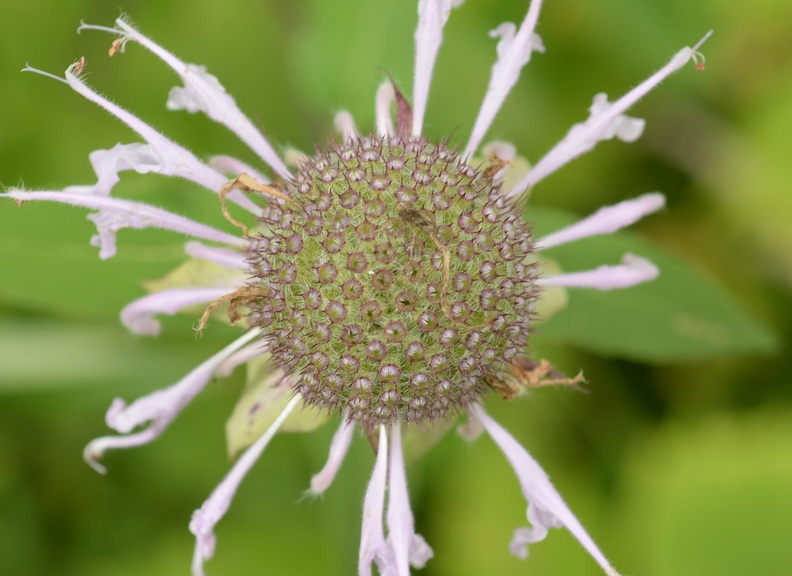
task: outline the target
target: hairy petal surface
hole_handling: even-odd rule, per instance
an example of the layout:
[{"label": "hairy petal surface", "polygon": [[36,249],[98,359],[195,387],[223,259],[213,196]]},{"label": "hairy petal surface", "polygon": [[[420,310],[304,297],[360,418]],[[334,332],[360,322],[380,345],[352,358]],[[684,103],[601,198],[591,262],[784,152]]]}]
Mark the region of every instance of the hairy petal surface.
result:
[{"label": "hairy petal surface", "polygon": [[574,125],[563,139],[535,164],[534,168],[506,195],[510,197],[517,196],[572,160],[589,151],[600,141],[618,136],[630,142],[639,136],[644,124],[638,124],[623,116],[624,112],[669,76],[683,67],[697,54],[696,50],[708,35],[693,48],[686,47],[676,53],[667,64],[635,88],[614,103],[609,104],[598,95],[590,109],[591,115],[584,123]]},{"label": "hairy petal surface", "polygon": [[532,0],[525,18],[518,31],[516,25],[507,21],[490,32],[491,37],[500,39],[497,45],[497,59],[492,69],[490,81],[470,138],[462,157],[468,157],[475,153],[486,134],[509,93],[518,80],[521,70],[529,62],[533,51],[544,53],[545,49],[540,37],[534,33],[541,8],[542,0]]},{"label": "hairy petal surface", "polygon": [[513,468],[519,480],[524,495],[529,504],[527,515],[533,527],[519,529],[512,543],[511,549],[521,557],[527,557],[528,553],[526,545],[544,539],[549,528],[565,526],[598,563],[609,576],[618,576],[618,572],[613,568],[566,504],[551,482],[547,474],[522,446],[502,427],[490,417],[481,406],[475,405],[470,408],[469,413],[480,420],[487,432],[499,447]]},{"label": "hairy petal surface", "polygon": [[168,175],[169,170],[149,145],[140,143],[133,143],[129,144],[117,144],[109,150],[97,150],[89,154],[89,160],[98,179],[96,184],[91,186],[71,186],[64,189],[65,192],[69,192],[109,196],[115,185],[120,181],[119,172],[133,170],[139,174],[155,173]]},{"label": "hairy petal surface", "polygon": [[169,110],[186,110],[191,113],[203,112],[213,120],[224,125],[233,132],[244,142],[281,177],[287,179],[292,176],[270,144],[238,107],[234,99],[229,95],[216,77],[208,73],[205,67],[193,64],[185,63],[141,33],[119,17],[116,21],[117,29],[86,25],[81,26],[80,30],[91,29],[121,34],[125,42],[131,40],[140,44],[160,58],[178,74],[184,83],[184,87],[176,87],[170,90],[167,106]]},{"label": "hairy petal surface", "polygon": [[347,419],[347,415],[343,414],[341,424],[334,435],[332,440],[327,462],[323,468],[311,478],[311,485],[308,493],[315,496],[322,494],[330,487],[348,451],[352,438],[355,425]]},{"label": "hairy petal surface", "polygon": [[149,147],[149,152],[158,159],[161,167],[158,173],[185,178],[216,192],[225,182],[225,178],[221,175],[196,158],[192,153],[167,138],[150,126],[123,108],[111,102],[91,89],[75,72],[75,66],[73,65],[65,71],[65,80],[71,88],[82,96],[98,105],[120,120],[144,139]]},{"label": "hairy petal surface", "polygon": [[116,254],[116,233],[123,228],[141,229],[146,228],[159,228],[173,231],[200,239],[242,247],[247,247],[247,242],[243,239],[156,207],[132,201],[92,195],[52,191],[12,191],[0,195],[0,196],[14,199],[21,203],[29,201],[50,201],[97,210],[87,217],[97,225],[98,234],[91,238],[91,244],[100,248],[100,258],[107,259]]},{"label": "hairy petal surface", "polygon": [[373,471],[364,499],[358,569],[359,576],[372,576],[372,562],[376,562],[381,576],[395,576],[395,565],[390,548],[386,543],[384,535],[383,522],[384,505],[387,479],[388,457],[388,440],[385,426],[380,426],[379,439],[376,462]]},{"label": "hairy petal surface", "polygon": [[[203,363],[174,385],[141,398],[129,405],[120,398],[114,400],[107,412],[106,419],[108,426],[121,433],[129,435],[100,437],[89,443],[84,450],[84,460],[100,473],[105,473],[107,469],[98,462],[108,450],[134,447],[149,443],[159,436],[197,394],[201,392],[222,362],[258,335],[261,330],[255,329],[249,332]],[[150,423],[146,430],[133,434],[128,434],[135,428],[148,422]]]},{"label": "hairy petal surface", "polygon": [[462,4],[464,0],[419,0],[418,7],[419,18],[415,36],[415,60],[413,98],[413,113],[412,136],[421,136],[433,70],[439,49],[442,42],[443,29],[450,16],[451,9]]},{"label": "hairy petal surface", "polygon": [[391,107],[395,99],[395,89],[390,81],[381,82],[376,94],[375,104],[377,135],[381,137],[388,136],[395,134],[395,130],[391,113]]},{"label": "hairy petal surface", "polygon": [[267,184],[271,181],[259,171],[248,164],[234,157],[227,155],[217,155],[210,158],[208,163],[210,167],[219,172],[224,174],[228,174],[236,177],[243,173],[246,173],[254,177],[260,183]]},{"label": "hairy petal surface", "polygon": [[409,500],[401,437],[400,425],[398,421],[392,424],[388,489],[389,493],[387,517],[388,541],[395,563],[398,576],[410,576],[410,565],[420,568],[424,567],[427,561],[433,557],[433,551],[421,536],[415,533],[413,516]]},{"label": "hairy petal surface", "polygon": [[606,290],[628,288],[655,279],[659,274],[659,269],[653,264],[647,260],[627,253],[622,260],[622,264],[615,266],[601,266],[590,271],[567,273],[549,276],[538,279],[536,283],[540,286],[560,286]]},{"label": "hairy petal surface", "polygon": [[158,314],[165,314],[172,315],[187,307],[195,305],[214,301],[235,290],[234,286],[223,288],[190,288],[166,290],[145,296],[128,304],[121,312],[121,321],[132,332],[140,335],[155,336],[160,333],[161,324],[153,317]]},{"label": "hairy petal surface", "polygon": [[359,133],[351,113],[345,110],[341,110],[334,116],[334,124],[335,128],[342,137],[344,143],[349,143],[359,138]]},{"label": "hairy petal surface", "polygon": [[196,538],[196,545],[192,568],[193,576],[204,576],[203,563],[213,556],[216,542],[214,527],[227,511],[242,481],[260,457],[266,447],[287,417],[301,400],[300,396],[296,395],[267,430],[237,461],[228,474],[199,509],[194,512],[189,528]]},{"label": "hairy petal surface", "polygon": [[569,243],[580,239],[599,235],[610,234],[633,224],[645,216],[662,209],[665,205],[665,197],[659,193],[648,193],[636,198],[621,202],[615,205],[603,207],[590,216],[570,226],[542,238],[536,242],[535,249],[542,250]]},{"label": "hairy petal surface", "polygon": [[240,251],[233,250],[206,245],[197,241],[190,241],[185,244],[185,252],[191,257],[216,263],[231,269],[249,271],[250,268],[246,261],[247,255]]}]

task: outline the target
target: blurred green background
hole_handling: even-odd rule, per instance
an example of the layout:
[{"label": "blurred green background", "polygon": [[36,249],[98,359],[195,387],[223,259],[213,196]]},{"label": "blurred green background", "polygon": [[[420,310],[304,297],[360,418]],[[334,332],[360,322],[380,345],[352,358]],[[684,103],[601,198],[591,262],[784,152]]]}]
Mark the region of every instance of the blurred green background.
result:
[{"label": "blurred green background", "polygon": [[[710,347],[666,349],[651,323],[642,324],[640,350],[630,348],[634,335],[624,334],[624,348],[603,346],[636,310],[619,310],[620,302],[641,303],[641,294],[609,293],[603,302],[573,291],[566,326],[561,314],[533,339],[534,352],[572,374],[584,368],[591,394],[546,388],[510,404],[493,397],[489,408],[543,464],[566,499],[617,567],[640,576],[792,575],[792,359],[788,354],[792,323],[792,45],[787,38],[792,6],[787,0],[758,0],[750,4],[719,0],[547,1],[538,29],[548,49],[530,62],[489,135],[514,142],[522,154],[534,161],[585,115],[594,93],[604,90],[614,99],[665,63],[675,51],[716,29],[706,47],[707,71],[684,68],[629,112],[649,122],[637,144],[605,143],[538,186],[531,202],[581,214],[646,191],[663,190],[669,209],[634,228],[658,249],[682,258],[731,309],[732,339],[709,334]],[[215,324],[196,340],[191,316],[165,318],[162,337],[151,340],[127,334],[116,318],[125,303],[144,294],[140,281],[160,276],[183,260],[181,239],[163,232],[122,231],[118,257],[102,263],[87,242],[94,229],[79,210],[61,206],[0,204],[0,575],[187,575],[194,542],[186,527],[190,516],[228,469],[223,426],[241,390],[242,375],[212,385],[154,445],[108,457],[109,475],[102,478],[82,462],[81,450],[90,439],[106,433],[102,416],[114,396],[130,399],[171,383],[232,339],[235,330]],[[187,61],[207,65],[275,144],[308,150],[332,137],[332,113],[347,107],[363,129],[373,126],[373,95],[386,70],[410,92],[415,2],[404,0],[127,1],[121,7],[145,33]],[[0,184],[50,190],[94,182],[88,152],[137,139],[128,129],[57,82],[18,72],[25,62],[58,74],[81,55],[87,57],[90,83],[201,156],[230,153],[254,162],[253,155],[227,131],[204,117],[166,111],[163,103],[176,75],[138,45],[108,59],[109,35],[74,32],[80,20],[111,26],[119,5],[97,0],[3,2],[0,48]],[[311,435],[279,435],[247,480],[219,529],[217,554],[207,570],[216,575],[355,573],[362,498],[373,460],[370,448],[358,438],[333,488],[320,501],[299,500],[311,474],[322,466],[334,426],[328,425]],[[450,434],[409,472],[417,525],[437,553],[423,575],[596,575],[600,570],[566,531],[555,531],[522,562],[506,552],[512,529],[525,523],[525,503],[504,458],[486,437],[471,445]],[[465,142],[489,76],[496,45],[485,33],[504,20],[521,21],[528,2],[509,0],[468,0],[447,25],[428,110],[426,133]],[[174,179],[125,173],[114,194],[149,201],[225,227],[213,196]],[[675,282],[669,301],[704,310],[713,302],[684,279]],[[605,245],[595,242],[574,245],[575,262],[595,264]],[[586,313],[599,320],[579,334]]]}]

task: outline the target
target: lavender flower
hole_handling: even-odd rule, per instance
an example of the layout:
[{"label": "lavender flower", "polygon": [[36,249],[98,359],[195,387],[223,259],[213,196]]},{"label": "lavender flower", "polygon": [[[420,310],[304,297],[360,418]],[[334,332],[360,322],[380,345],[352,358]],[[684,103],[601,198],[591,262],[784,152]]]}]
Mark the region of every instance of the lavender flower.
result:
[{"label": "lavender flower", "polygon": [[[154,317],[199,304],[208,305],[202,326],[216,306],[227,302],[231,320],[244,318],[248,332],[173,385],[130,403],[115,399],[106,414],[107,424],[119,434],[94,440],[84,449],[87,463],[104,473],[100,460],[107,451],[146,444],[157,438],[213,377],[229,374],[237,366],[266,356],[271,370],[266,383],[275,393],[269,400],[284,407],[263,435],[250,445],[192,519],[189,528],[197,538],[192,573],[198,576],[215,549],[214,526],[224,515],[244,477],[297,405],[314,406],[341,418],[325,467],[312,478],[309,493],[320,494],[330,487],[358,427],[371,442],[377,457],[365,497],[358,571],[369,576],[375,563],[381,575],[405,576],[431,559],[433,551],[416,531],[410,506],[402,446],[403,427],[417,424],[430,425],[467,413],[467,426],[487,431],[512,465],[527,501],[528,527],[516,529],[510,551],[525,559],[529,545],[545,538],[550,528],[566,527],[608,575],[618,575],[532,457],[483,408],[482,399],[491,389],[511,398],[549,372],[546,363],[533,363],[523,355],[543,289],[560,286],[607,290],[632,286],[657,277],[657,267],[630,253],[620,262],[591,270],[544,275],[540,263],[543,249],[619,230],[664,207],[664,196],[654,192],[604,208],[574,225],[536,240],[520,215],[520,202],[533,186],[604,139],[636,140],[644,129],[644,121],[624,116],[626,110],[665,78],[699,55],[696,47],[679,50],[663,68],[612,104],[603,93],[595,95],[588,116],[520,178],[510,166],[516,152],[503,143],[480,147],[492,123],[532,53],[546,51],[535,30],[542,0],[533,0],[520,27],[506,22],[490,33],[497,41],[497,56],[479,113],[462,153],[424,134],[423,125],[434,65],[447,21],[461,0],[419,0],[415,42],[415,73],[411,106],[392,82],[384,82],[376,94],[376,133],[361,134],[348,111],[339,112],[334,121],[342,140],[317,154],[284,161],[216,79],[201,66],[184,63],[119,18],[114,29],[84,24],[78,28],[115,34],[111,55],[136,42],[156,55],[179,75],[184,85],[170,90],[168,109],[201,112],[230,129],[258,155],[270,176],[229,156],[215,157],[207,164],[129,112],[92,90],[81,76],[86,62],[79,60],[60,78],[29,67],[24,69],[56,78],[128,125],[143,140],[90,154],[98,182],[57,191],[10,190],[0,196],[23,202],[44,200],[88,208],[98,233],[90,240],[104,260],[116,254],[115,232],[123,228],[161,227],[193,238],[186,246],[187,255],[219,264],[228,272],[213,286],[183,286],[144,296],[122,310],[121,321],[136,334],[156,335],[161,327]],[[126,170],[184,178],[219,195],[227,218],[242,230],[238,237],[162,209],[110,195]],[[226,198],[250,214],[245,225],[231,217],[225,206]]]}]

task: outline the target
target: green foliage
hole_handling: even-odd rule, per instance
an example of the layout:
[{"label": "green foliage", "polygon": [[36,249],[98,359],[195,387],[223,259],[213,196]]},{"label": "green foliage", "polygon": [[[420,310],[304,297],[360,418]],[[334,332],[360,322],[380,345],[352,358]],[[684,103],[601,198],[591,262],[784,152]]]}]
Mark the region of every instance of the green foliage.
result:
[{"label": "green foliage", "polygon": [[[584,119],[593,94],[604,89],[613,98],[655,70],[668,56],[712,27],[717,31],[705,47],[707,71],[682,70],[629,112],[647,119],[647,132],[637,144],[605,143],[538,186],[533,199],[582,214],[649,189],[669,194],[669,209],[641,225],[653,244],[620,235],[611,248],[608,239],[592,239],[547,254],[568,271],[617,262],[626,249],[657,261],[663,276],[643,288],[601,294],[570,289],[570,307],[532,334],[533,348],[555,362],[582,367],[596,385],[593,395],[546,388],[513,403],[491,402],[490,409],[543,464],[572,508],[623,574],[686,576],[694,574],[786,576],[789,572],[791,404],[788,335],[792,333],[790,199],[791,3],[785,0],[759,2],[658,0],[546,1],[538,28],[549,51],[535,55],[494,123],[490,136],[511,141],[534,162],[575,123]],[[222,425],[240,396],[239,381],[213,383],[154,445],[108,456],[109,475],[99,478],[79,457],[87,440],[109,432],[101,419],[114,396],[130,400],[172,383],[240,333],[213,322],[196,341],[190,317],[167,318],[160,339],[133,338],[116,325],[120,307],[145,293],[140,282],[162,276],[184,261],[183,240],[162,231],[121,231],[118,256],[102,263],[88,241],[94,230],[78,209],[32,204],[0,206],[0,573],[22,576],[185,575],[194,544],[186,522],[229,468]],[[187,61],[206,64],[279,150],[288,144],[309,152],[332,135],[332,112],[349,108],[362,131],[373,128],[374,91],[388,69],[410,97],[414,3],[404,0],[208,1],[165,0],[121,4],[143,30]],[[49,190],[96,181],[88,161],[89,151],[139,139],[119,123],[56,82],[17,72],[27,62],[56,73],[85,54],[91,84],[200,156],[229,152],[254,164],[256,158],[229,132],[203,117],[167,111],[163,103],[176,75],[137,46],[108,59],[109,36],[72,33],[80,19],[110,25],[120,4],[94,0],[5,2],[0,40],[0,183]],[[360,504],[374,457],[366,441],[357,437],[338,479],[320,502],[298,502],[312,473],[322,468],[334,425],[310,433],[278,435],[238,494],[219,531],[218,555],[207,568],[211,574],[349,574],[356,563]],[[417,525],[437,553],[420,575],[595,576],[601,572],[566,532],[555,531],[522,562],[506,553],[512,529],[525,522],[524,501],[503,456],[484,438],[470,446],[450,434],[408,472]],[[427,114],[428,133],[464,143],[484,93],[496,45],[485,33],[503,21],[521,19],[527,2],[469,0],[452,15],[441,49]],[[124,173],[117,195],[150,202],[224,228],[215,197],[182,181]],[[666,313],[682,313],[718,327],[695,339],[673,330]],[[544,208],[533,220],[543,233],[571,221],[567,212],[553,221]],[[772,340],[754,314],[782,337],[783,354],[750,358],[772,349]],[[660,362],[686,358],[697,361],[661,367],[617,360],[619,356]],[[592,338],[579,336],[590,313],[597,321]],[[654,293],[665,285],[673,302]],[[579,353],[584,347],[613,357]]]},{"label": "green foliage", "polygon": [[[768,354],[777,350],[777,340],[771,332],[749,314],[718,285],[665,250],[627,232],[581,241],[549,250],[566,271],[584,270],[605,263],[617,263],[626,252],[646,257],[660,268],[660,276],[657,280],[626,290],[603,292],[592,290],[575,290],[568,306],[543,324],[541,331],[544,337],[579,346],[602,354],[616,355],[647,362],[684,361],[739,354]],[[536,222],[536,232],[541,235],[575,222],[576,218],[566,212],[531,206],[526,211],[526,217]]]},{"label": "green foliage", "polygon": [[[282,372],[273,369],[268,354],[249,363],[247,367],[247,378],[245,388],[226,424],[226,438],[229,456],[233,459],[245,448],[251,444],[267,430],[286,406],[293,395],[290,387],[278,385],[282,378]],[[331,416],[328,412],[317,407],[306,406],[294,410],[284,422],[280,429],[281,432],[311,432],[329,420]]]}]

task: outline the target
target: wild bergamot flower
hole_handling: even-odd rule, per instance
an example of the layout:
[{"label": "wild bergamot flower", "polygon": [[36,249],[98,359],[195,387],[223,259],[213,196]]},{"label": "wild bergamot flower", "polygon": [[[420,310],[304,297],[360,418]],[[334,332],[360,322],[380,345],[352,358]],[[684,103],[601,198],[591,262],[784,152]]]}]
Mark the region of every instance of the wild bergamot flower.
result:
[{"label": "wild bergamot flower", "polygon": [[[157,334],[156,314],[170,314],[197,304],[209,304],[201,328],[214,308],[227,302],[230,320],[244,319],[246,334],[173,385],[129,404],[116,398],[107,413],[107,423],[121,435],[98,438],[86,446],[85,460],[102,472],[98,460],[109,450],[139,446],[155,439],[211,379],[255,358],[266,358],[268,393],[249,407],[251,413],[267,402],[284,408],[236,462],[231,471],[193,517],[190,527],[197,539],[192,572],[199,576],[215,548],[214,526],[225,513],[244,476],[297,405],[316,407],[341,419],[325,468],[312,478],[311,493],[318,494],[329,488],[358,426],[376,450],[376,460],[364,503],[358,574],[370,575],[373,561],[381,574],[405,575],[431,558],[432,550],[416,531],[409,502],[402,446],[403,427],[424,428],[466,413],[472,427],[486,430],[514,468],[528,504],[529,527],[517,529],[509,550],[521,557],[553,527],[567,527],[608,575],[617,574],[531,456],[483,410],[482,399],[490,389],[511,398],[526,386],[548,383],[549,364],[529,361],[524,352],[544,288],[562,286],[609,290],[652,280],[659,272],[649,261],[627,254],[621,263],[581,272],[545,274],[539,257],[543,249],[620,229],[663,207],[665,198],[656,192],[604,208],[579,223],[542,238],[535,239],[519,208],[528,190],[563,165],[607,139],[636,140],[645,123],[623,113],[668,75],[700,57],[695,48],[683,48],[660,70],[612,104],[603,93],[594,97],[588,119],[577,125],[533,167],[519,174],[513,148],[502,142],[480,148],[489,127],[532,53],[545,51],[535,29],[542,1],[533,1],[520,28],[508,22],[489,33],[497,40],[497,57],[478,117],[464,150],[422,133],[434,62],[450,12],[461,0],[420,0],[415,41],[415,73],[411,105],[390,80],[376,94],[376,133],[360,134],[349,112],[340,111],[334,120],[342,138],[311,156],[291,153],[287,163],[244,115],[216,78],[200,66],[184,63],[119,18],[114,29],[84,24],[78,30],[99,30],[116,35],[111,56],[133,41],[154,53],[177,73],[185,85],[170,90],[168,109],[203,112],[238,135],[268,167],[269,176],[231,157],[215,157],[208,164],[89,87],[83,79],[84,58],[67,68],[63,82],[125,123],[145,141],[96,151],[89,156],[99,181],[58,191],[9,191],[2,195],[20,202],[46,200],[87,207],[99,233],[91,239],[105,259],[116,254],[115,233],[122,228],[160,227],[195,238],[185,246],[189,255],[227,269],[212,286],[184,286],[162,290],[132,303],[121,312],[124,324],[138,334]],[[219,194],[226,217],[242,231],[235,236],[166,210],[110,196],[124,170],[181,177]],[[245,223],[236,221],[227,210],[226,199],[250,213]]]}]

